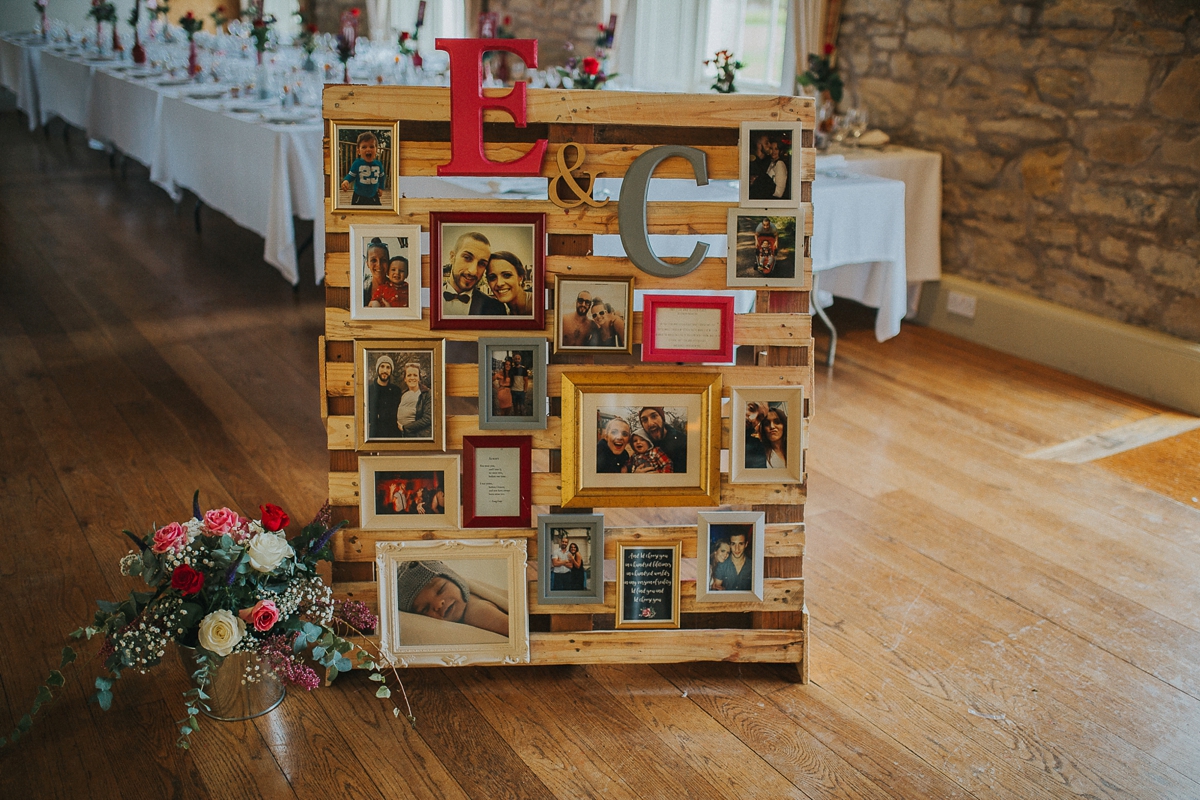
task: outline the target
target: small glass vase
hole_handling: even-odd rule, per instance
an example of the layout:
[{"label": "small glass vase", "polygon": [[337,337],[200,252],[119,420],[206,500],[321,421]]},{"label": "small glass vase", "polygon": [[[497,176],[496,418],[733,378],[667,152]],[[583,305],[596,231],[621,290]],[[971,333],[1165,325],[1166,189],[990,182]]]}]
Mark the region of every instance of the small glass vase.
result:
[{"label": "small glass vase", "polygon": [[200,70],[197,49],[194,39],[189,37],[188,76],[193,77],[199,74]]},{"label": "small glass vase", "polygon": [[255,83],[256,87],[256,96],[258,100],[265,101],[273,98],[274,94],[272,90],[272,76],[268,65],[260,61],[256,69]]},{"label": "small glass vase", "polygon": [[[202,687],[208,696],[209,710],[200,709],[204,715],[214,720],[230,722],[247,720],[264,715],[278,707],[286,697],[286,687],[271,670],[261,663],[257,653],[236,653],[219,660],[210,658],[208,670],[208,684]],[[190,678],[199,667],[196,661],[199,649],[178,645],[180,658]],[[256,664],[260,665],[258,679],[252,682],[245,680],[247,668]]]},{"label": "small glass vase", "polygon": [[303,71],[315,73],[319,70],[311,52],[308,52],[302,65]]}]

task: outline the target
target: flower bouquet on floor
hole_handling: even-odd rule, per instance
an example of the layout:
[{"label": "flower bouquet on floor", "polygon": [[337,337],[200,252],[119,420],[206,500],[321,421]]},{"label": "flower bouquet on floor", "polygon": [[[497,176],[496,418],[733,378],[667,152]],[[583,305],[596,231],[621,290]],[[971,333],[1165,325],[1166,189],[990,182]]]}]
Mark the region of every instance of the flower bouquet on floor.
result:
[{"label": "flower bouquet on floor", "polygon": [[[287,538],[288,515],[276,505],[261,505],[261,519],[250,520],[225,507],[201,513],[197,492],[191,520],[164,525],[143,536],[124,531],[137,547],[120,560],[123,575],[140,577],[150,589],[113,602],[99,601],[92,623],[69,634],[73,639],[98,639],[106,676],[96,677],[93,699],[106,711],[112,703],[112,686],[124,671],[147,672],[162,662],[172,642],[188,653],[194,687],[185,693],[186,716],[179,723],[179,747],[189,748],[189,736],[198,730],[200,713],[226,720],[212,713],[210,693],[218,683],[238,688],[268,679],[311,691],[321,685],[321,678],[305,659],[306,652],[332,679],[356,666],[370,670],[378,698],[389,699],[392,693],[383,670],[389,668],[408,706],[396,669],[362,639],[357,646],[344,637],[352,633],[361,636],[377,626],[377,619],[361,601],[338,602],[317,572],[318,562],[331,559],[329,540],[346,522],[331,526],[328,505],[292,539]],[[34,716],[53,696],[52,690],[65,685],[61,669],[76,659],[74,649],[65,647],[60,665],[40,688],[32,709],[7,737],[0,737],[0,747],[29,731]],[[242,674],[218,676],[219,671],[234,664]],[[393,699],[394,716],[402,714]],[[416,724],[409,707],[405,717]]]}]

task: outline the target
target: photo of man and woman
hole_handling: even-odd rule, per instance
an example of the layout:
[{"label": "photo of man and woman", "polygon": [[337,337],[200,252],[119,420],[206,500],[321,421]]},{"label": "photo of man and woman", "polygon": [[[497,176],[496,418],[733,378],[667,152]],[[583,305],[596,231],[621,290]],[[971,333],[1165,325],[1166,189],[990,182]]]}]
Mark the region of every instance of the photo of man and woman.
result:
[{"label": "photo of man and woman", "polygon": [[597,413],[596,473],[601,474],[640,473],[686,473],[688,468],[687,451],[687,407],[646,406],[642,407],[623,406],[619,407],[599,407]]},{"label": "photo of man and woman", "polygon": [[541,327],[532,323],[543,318],[545,305],[542,272],[543,247],[539,239],[542,226],[534,222],[463,222],[431,219],[431,226],[436,226],[436,242],[431,240],[431,246],[438,249],[431,254],[441,266],[435,273],[440,281],[440,287],[431,287],[435,294],[431,299],[435,320],[470,317],[495,318],[499,320],[530,322],[525,327]]},{"label": "photo of man and woman", "polygon": [[334,175],[335,189],[335,209],[385,210],[394,208],[392,180],[392,128],[337,127]]},{"label": "photo of man and woman", "polygon": [[556,350],[611,350],[629,351],[632,315],[628,306],[632,285],[626,281],[611,281],[568,279],[559,278],[556,285],[556,312],[559,317]]},{"label": "photo of man and woman", "polygon": [[433,370],[433,355],[428,351],[366,351],[366,366],[368,378],[365,415],[366,441],[434,441],[433,425],[434,400],[430,377]]},{"label": "photo of man and woman", "polygon": [[550,532],[551,537],[550,558],[550,592],[584,592],[592,588],[591,577],[592,566],[590,562],[592,549],[590,537],[590,529],[585,527],[551,527]]},{"label": "photo of man and woman", "polygon": [[732,268],[729,275],[732,285],[802,285],[802,283],[791,283],[797,278],[798,226],[799,214],[773,214],[765,210],[731,209],[730,215]]},{"label": "photo of man and woman", "polygon": [[375,514],[383,516],[427,514],[432,515],[445,515],[446,509],[445,474],[441,471],[376,471],[375,476]]},{"label": "photo of man and woman", "polygon": [[708,590],[717,592],[730,591],[752,591],[754,562],[752,551],[754,524],[713,524],[709,525],[709,553]]},{"label": "photo of man and woman", "polygon": [[746,192],[748,201],[774,201],[782,203],[793,202],[792,163],[793,131],[787,130],[749,128],[748,185]]},{"label": "photo of man and woman", "polygon": [[788,401],[761,401],[751,400],[746,403],[745,416],[745,431],[743,464],[746,469],[781,469],[787,467],[788,427]]},{"label": "photo of man and woman", "polygon": [[543,367],[535,363],[534,350],[512,350],[488,349],[491,374],[491,391],[488,398],[493,416],[527,418],[533,417],[533,393],[535,370]]}]

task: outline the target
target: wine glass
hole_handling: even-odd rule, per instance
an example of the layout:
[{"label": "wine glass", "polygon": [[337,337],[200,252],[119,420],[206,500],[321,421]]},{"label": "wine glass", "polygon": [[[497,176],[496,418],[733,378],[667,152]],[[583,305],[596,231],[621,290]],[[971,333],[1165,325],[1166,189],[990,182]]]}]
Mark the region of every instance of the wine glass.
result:
[{"label": "wine glass", "polygon": [[866,109],[861,107],[854,107],[847,110],[846,115],[846,125],[851,145],[857,147],[862,136],[867,130],[868,126],[868,114]]}]

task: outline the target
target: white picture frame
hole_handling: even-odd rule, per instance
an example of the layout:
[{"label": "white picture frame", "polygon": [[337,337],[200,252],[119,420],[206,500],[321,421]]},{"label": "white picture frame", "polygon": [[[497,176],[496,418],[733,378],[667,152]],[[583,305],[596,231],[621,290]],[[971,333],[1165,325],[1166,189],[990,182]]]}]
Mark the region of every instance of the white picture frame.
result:
[{"label": "white picture frame", "polygon": [[[696,594],[697,602],[710,603],[760,602],[764,600],[764,584],[765,514],[761,512],[706,512],[698,512],[697,541],[697,571]],[[724,564],[734,564],[739,537],[741,537],[743,563],[742,568],[733,571],[740,577],[742,572],[748,565],[750,573],[744,587],[722,588],[720,577],[725,568],[716,563],[722,549],[725,553]]]},{"label": "white picture frame", "polygon": [[[423,270],[422,265],[421,230],[420,225],[360,225],[352,224],[349,231],[350,241],[350,310],[352,319],[373,320],[420,320],[422,315]],[[383,286],[377,285],[369,259],[378,253],[378,248],[371,245],[377,238],[387,251],[383,274],[385,278],[401,266],[401,260],[408,263],[403,287],[397,287],[390,280]],[[403,299],[403,305],[394,305],[397,298]],[[372,302],[381,303],[372,307]]]}]

